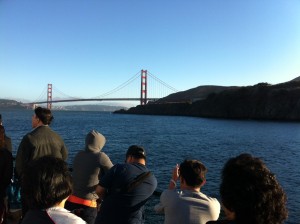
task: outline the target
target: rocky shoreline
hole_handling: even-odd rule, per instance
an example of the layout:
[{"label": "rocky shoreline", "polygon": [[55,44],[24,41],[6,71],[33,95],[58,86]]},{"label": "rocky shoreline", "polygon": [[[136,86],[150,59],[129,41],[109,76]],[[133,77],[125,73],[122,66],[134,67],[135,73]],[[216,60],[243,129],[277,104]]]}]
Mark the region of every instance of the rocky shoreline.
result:
[{"label": "rocky shoreline", "polygon": [[[190,100],[185,102],[169,102],[161,100],[161,102],[150,103],[146,105],[140,105],[132,108],[115,111],[115,113],[128,114],[159,115],[189,116],[211,118],[234,119],[274,120],[283,121],[300,121],[300,81],[292,81],[275,85],[271,85],[267,83],[260,83],[254,86],[238,87],[229,87],[217,92],[207,93],[205,99],[200,99],[204,96],[199,96],[200,100],[194,101],[195,96],[190,96]],[[172,99],[176,99],[175,95]]]}]

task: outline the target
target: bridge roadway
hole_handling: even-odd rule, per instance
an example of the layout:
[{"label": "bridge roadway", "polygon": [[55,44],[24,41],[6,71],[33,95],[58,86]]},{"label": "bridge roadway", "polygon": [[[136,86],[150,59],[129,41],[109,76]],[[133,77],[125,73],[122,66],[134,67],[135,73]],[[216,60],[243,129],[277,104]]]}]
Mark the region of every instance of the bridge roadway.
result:
[{"label": "bridge roadway", "polygon": [[[58,100],[46,101],[32,102],[29,104],[36,104],[51,103],[68,102],[72,102],[89,101],[139,101],[142,99],[140,98],[96,98],[92,99],[66,99]],[[155,101],[159,99],[160,98],[147,98],[147,101]]]}]

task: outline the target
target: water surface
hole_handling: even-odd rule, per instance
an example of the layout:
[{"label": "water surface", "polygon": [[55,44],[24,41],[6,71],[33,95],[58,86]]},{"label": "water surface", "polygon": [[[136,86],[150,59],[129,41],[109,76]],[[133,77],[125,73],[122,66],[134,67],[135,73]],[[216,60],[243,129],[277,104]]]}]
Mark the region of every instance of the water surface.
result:
[{"label": "water surface", "polygon": [[[250,153],[263,159],[267,165],[277,177],[287,193],[288,197],[289,219],[286,223],[300,223],[300,149],[300,124],[289,122],[275,122],[208,119],[188,117],[158,116],[125,115],[100,112],[78,112],[54,111],[54,121],[51,127],[62,136],[69,150],[68,161],[71,165],[75,153],[84,147],[84,138],[88,131],[95,129],[102,133],[108,139],[103,149],[109,156],[113,163],[119,163],[124,161],[124,156],[127,149],[131,144],[140,144],[147,150],[148,158],[147,164],[158,179],[158,190],[167,189],[173,166],[186,158],[199,159],[208,167],[207,184],[201,189],[205,193],[219,198],[220,172],[225,162],[230,158],[244,152]],[[15,153],[22,138],[27,132],[31,131],[31,121],[32,111],[2,111],[3,123],[6,128],[7,135],[11,137]],[[152,206],[159,201],[159,197],[153,197],[147,208],[147,223],[163,223],[163,217],[153,213]]]}]

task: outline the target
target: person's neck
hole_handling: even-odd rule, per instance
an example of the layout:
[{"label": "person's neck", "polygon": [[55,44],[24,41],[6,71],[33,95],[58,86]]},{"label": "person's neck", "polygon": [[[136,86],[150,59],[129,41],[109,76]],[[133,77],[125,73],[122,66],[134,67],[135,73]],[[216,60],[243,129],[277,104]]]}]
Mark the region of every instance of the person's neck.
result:
[{"label": "person's neck", "polygon": [[67,198],[63,200],[55,205],[55,207],[57,207],[64,208],[66,200],[67,200]]},{"label": "person's neck", "polygon": [[200,192],[200,188],[186,187],[181,187],[181,190],[187,190],[191,191]]},{"label": "person's neck", "polygon": [[145,159],[140,159],[131,157],[131,159],[130,157],[128,161],[127,159],[127,162],[132,163],[138,163],[144,165],[146,165],[146,163]]},{"label": "person's neck", "polygon": [[34,128],[34,129],[42,126],[49,126],[42,123],[38,123]]},{"label": "person's neck", "polygon": [[194,187],[186,185],[186,183],[181,181],[180,185],[180,189],[183,190],[187,190],[191,191],[200,192],[200,189],[202,188],[198,187]]}]

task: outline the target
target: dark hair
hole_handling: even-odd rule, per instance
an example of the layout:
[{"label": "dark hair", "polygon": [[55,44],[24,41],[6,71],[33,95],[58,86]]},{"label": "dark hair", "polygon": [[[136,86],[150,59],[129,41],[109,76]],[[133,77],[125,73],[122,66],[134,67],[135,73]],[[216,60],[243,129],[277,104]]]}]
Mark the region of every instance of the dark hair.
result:
[{"label": "dark hair", "polygon": [[146,154],[145,149],[141,146],[135,145],[131,145],[128,149],[126,154],[126,158],[130,156],[131,156],[137,159],[142,159],[140,158],[146,159]]},{"label": "dark hair", "polygon": [[220,188],[220,192],[223,205],[229,210],[235,213],[235,221],[239,224],[281,224],[287,218],[288,214],[286,206],[287,200],[285,192],[276,179],[275,175],[268,169],[261,159],[253,157],[249,154],[242,154],[234,158],[229,159],[225,165],[222,172],[222,182]]},{"label": "dark hair", "polygon": [[206,180],[205,176],[207,171],[206,167],[199,161],[195,160],[183,160],[185,161],[181,163],[179,168],[180,176],[185,180],[187,185],[189,186],[196,187],[200,187],[204,184]]},{"label": "dark hair", "polygon": [[50,109],[39,107],[38,107],[34,110],[36,115],[40,120],[41,120],[44,125],[50,125],[52,120],[55,118],[53,117]]},{"label": "dark hair", "polygon": [[46,209],[51,207],[55,205],[65,199],[72,194],[72,180],[66,163],[61,159],[50,156],[45,156],[32,161],[26,168],[24,175],[22,184],[25,200],[28,204],[29,208],[34,209]]}]

